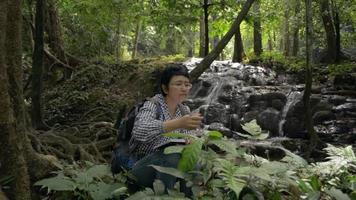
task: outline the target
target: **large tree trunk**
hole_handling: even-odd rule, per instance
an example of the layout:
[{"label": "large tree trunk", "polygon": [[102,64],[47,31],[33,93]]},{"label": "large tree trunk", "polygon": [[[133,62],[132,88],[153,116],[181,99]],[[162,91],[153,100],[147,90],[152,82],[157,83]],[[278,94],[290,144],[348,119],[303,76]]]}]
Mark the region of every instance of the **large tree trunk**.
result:
[{"label": "large tree trunk", "polygon": [[36,129],[45,129],[48,127],[44,123],[42,119],[42,106],[41,102],[42,84],[43,63],[44,49],[44,44],[43,35],[44,27],[43,29],[44,21],[44,11],[43,0],[37,0],[36,6],[35,29],[36,35],[35,40],[35,44],[33,56],[32,76],[31,107],[31,116],[32,126]]},{"label": "large tree trunk", "polygon": [[322,16],[322,20],[323,22],[326,35],[327,47],[327,53],[325,57],[321,59],[323,61],[329,63],[334,63],[336,60],[337,53],[336,40],[336,32],[333,19],[332,12],[329,0],[320,0],[320,11]]},{"label": "large tree trunk", "polygon": [[[298,55],[299,47],[299,31],[300,25],[299,21],[300,21],[298,18],[294,21],[293,26],[293,43],[292,56],[296,56]],[[300,11],[300,1],[296,1],[295,10],[295,16],[297,16]]]},{"label": "large tree trunk", "polygon": [[340,26],[340,21],[339,12],[335,5],[334,7],[333,5],[334,16],[334,20],[336,35],[336,60],[334,61],[338,62],[340,61],[342,57],[341,47],[341,43]]},{"label": "large tree trunk", "polygon": [[209,24],[208,20],[209,16],[208,9],[209,7],[208,0],[204,0],[203,8],[204,10],[204,35],[205,33],[204,38],[205,43],[204,50],[204,56],[207,56],[209,52]]},{"label": "large tree trunk", "polygon": [[201,15],[199,23],[200,23],[199,40],[199,57],[203,57],[207,55],[204,55],[205,49],[204,51],[205,47],[205,41],[204,36],[205,36],[204,19],[204,15]]},{"label": "large tree trunk", "polygon": [[312,82],[312,69],[313,59],[312,61],[313,38],[312,33],[313,35],[312,24],[312,0],[306,0],[306,53],[307,51],[306,60],[306,75],[305,73],[306,78],[305,80],[306,82],[305,89],[303,97],[303,101],[305,109],[305,119],[306,129],[307,129],[311,144],[309,147],[307,155],[307,158],[315,147],[318,137],[314,131],[312,117],[312,113],[311,108],[310,101]]},{"label": "large tree trunk", "polygon": [[60,23],[58,11],[56,4],[56,0],[48,0],[43,3],[47,2],[47,3],[43,5],[46,5],[46,16],[45,27],[48,37],[48,44],[49,48],[53,51],[55,56],[65,63],[69,63],[68,62],[65,56],[64,49],[64,44],[61,25]]},{"label": "large tree trunk", "polygon": [[194,51],[195,47],[195,32],[191,29],[193,29],[193,27],[189,27],[187,31],[188,33],[188,50],[187,57],[193,57],[195,53]]},{"label": "large tree trunk", "polygon": [[284,26],[283,37],[284,47],[283,51],[285,56],[289,56],[290,54],[290,38],[289,33],[290,35],[289,28],[289,10],[287,9],[285,9],[284,14]]},{"label": "large tree trunk", "polygon": [[268,50],[271,51],[273,50],[273,44],[270,32],[268,34]]},{"label": "large tree trunk", "polygon": [[[26,200],[31,198],[30,185],[26,162],[24,156],[22,138],[21,140],[22,135],[18,134],[17,131],[19,129],[16,117],[16,113],[17,107],[10,95],[14,93],[13,88],[10,88],[12,79],[9,75],[17,71],[13,68],[21,68],[21,26],[22,22],[21,7],[21,0],[0,0],[0,82],[0,138],[1,136],[0,145],[0,179],[10,175],[14,180],[10,182],[10,187],[8,191],[6,191],[11,199]],[[13,74],[18,78],[14,84],[21,84],[22,74]]]},{"label": "large tree trunk", "polygon": [[[212,39],[211,43],[211,47],[212,49],[216,47],[219,41],[219,37],[218,36],[214,36]],[[214,22],[217,18],[217,16],[216,15],[212,15],[212,22]],[[217,60],[221,60],[221,54],[219,54],[219,57],[218,55]]]},{"label": "large tree trunk", "polygon": [[219,55],[225,47],[236,32],[240,24],[247,14],[254,0],[247,0],[244,5],[241,11],[226,34],[223,37],[214,49],[199,63],[197,67],[192,70],[190,74],[192,81],[196,81],[199,77],[210,65]]},{"label": "large tree trunk", "polygon": [[254,52],[256,56],[260,56],[262,52],[262,35],[261,22],[260,13],[260,4],[259,0],[257,1],[256,1],[253,7],[254,13],[255,14],[253,24],[254,24],[253,29],[254,27]]},{"label": "large tree trunk", "polygon": [[[53,54],[57,59],[52,59],[50,56],[46,55],[49,60],[50,64],[47,66],[53,66],[55,63],[59,66],[64,68],[65,78],[70,78],[72,73],[73,69],[65,66],[77,66],[84,62],[77,58],[72,55],[65,52],[62,28],[60,21],[57,5],[57,0],[47,0],[45,4],[45,22],[44,20],[45,25],[44,27],[47,34],[47,39],[48,45],[50,49]],[[49,69],[45,68],[45,75]],[[56,60],[60,60],[59,64]]]},{"label": "large tree trunk", "polygon": [[135,59],[136,58],[138,45],[139,37],[141,31],[141,27],[142,21],[139,17],[139,19],[137,19],[135,33],[134,42],[133,46],[132,59]]},{"label": "large tree trunk", "polygon": [[235,62],[241,62],[243,58],[244,54],[243,44],[241,34],[240,26],[238,26],[238,27],[235,34],[234,49],[232,61]]}]

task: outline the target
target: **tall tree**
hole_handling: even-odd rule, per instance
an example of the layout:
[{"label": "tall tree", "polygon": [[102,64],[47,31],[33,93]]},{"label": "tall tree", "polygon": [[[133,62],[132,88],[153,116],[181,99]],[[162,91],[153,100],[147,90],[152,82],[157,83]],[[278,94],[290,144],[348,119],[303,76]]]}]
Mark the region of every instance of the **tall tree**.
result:
[{"label": "tall tree", "polygon": [[283,51],[285,56],[289,56],[290,54],[290,34],[289,21],[290,13],[288,6],[289,8],[289,0],[286,1],[286,6],[287,6],[284,11],[284,22],[283,39],[283,47],[284,47]]},{"label": "tall tree", "polygon": [[204,47],[204,56],[207,56],[209,52],[209,20],[208,22],[209,16],[209,11],[208,13],[209,6],[209,2],[208,0],[204,0],[203,6],[204,14],[204,44],[205,44]]},{"label": "tall tree", "polygon": [[306,82],[305,86],[305,90],[303,96],[303,101],[305,109],[305,119],[306,129],[307,129],[311,144],[309,149],[308,151],[308,155],[309,157],[311,151],[315,148],[318,137],[315,132],[313,127],[312,114],[311,108],[310,101],[312,82],[312,66],[313,62],[312,58],[313,40],[312,18],[312,0],[307,0],[305,1],[306,5],[306,53],[307,51],[306,60],[306,67],[305,82]]},{"label": "tall tree", "polygon": [[45,18],[43,15],[44,20],[40,20],[45,22],[45,29],[47,33],[48,38],[47,39],[49,48],[53,51],[55,56],[61,60],[62,62],[67,63],[64,50],[64,42],[63,38],[62,27],[60,21],[57,4],[57,0],[47,0],[43,2],[43,6],[42,6],[45,11]]},{"label": "tall tree", "polygon": [[299,47],[299,33],[300,25],[299,20],[300,22],[298,15],[300,11],[300,5],[301,5],[300,1],[296,1],[295,3],[295,7],[294,18],[296,20],[293,20],[293,43],[292,56],[296,56],[298,55]]},{"label": "tall tree", "polygon": [[237,28],[235,35],[234,46],[233,56],[232,61],[235,62],[241,62],[243,58],[244,54],[244,51],[242,39],[240,27],[240,24]]},{"label": "tall tree", "polygon": [[262,36],[261,19],[260,4],[259,0],[258,0],[254,3],[253,7],[254,13],[253,27],[254,29],[253,33],[254,39],[254,52],[256,56],[260,56],[262,52]]},{"label": "tall tree", "polygon": [[132,59],[134,59],[136,57],[138,45],[139,37],[141,31],[142,21],[140,18],[141,17],[138,17],[136,23],[135,34],[133,48],[132,55]]},{"label": "tall tree", "polygon": [[235,33],[242,21],[245,17],[254,1],[255,0],[247,0],[243,6],[242,10],[240,12],[237,17],[228,31],[222,38],[214,49],[198,64],[198,66],[191,71],[190,74],[192,81],[196,81],[199,77],[211,64],[219,55],[231,39]]},{"label": "tall tree", "polygon": [[199,36],[199,57],[203,57],[206,56],[205,53],[205,30],[204,26],[205,28],[204,19],[204,15],[201,15],[200,18],[199,23],[200,27]]},{"label": "tall tree", "polygon": [[36,129],[47,129],[47,127],[44,123],[42,117],[42,105],[41,101],[42,85],[43,63],[44,49],[44,0],[37,0],[36,3],[35,29],[35,41],[33,57],[32,76],[32,86],[31,97],[32,101],[31,106],[31,116],[32,126]]},{"label": "tall tree", "polygon": [[333,18],[331,4],[330,5],[330,0],[320,0],[320,10],[326,36],[327,48],[327,53],[325,57],[322,60],[326,62],[332,63],[336,61],[337,57],[336,37],[336,33],[335,26]]},{"label": "tall tree", "polygon": [[8,195],[12,199],[24,200],[31,199],[30,185],[26,162],[24,156],[24,149],[22,141],[22,135],[17,133],[20,128],[16,113],[19,108],[18,102],[13,97],[18,92],[16,86],[22,86],[22,74],[17,72],[21,71],[22,64],[21,61],[22,56],[21,51],[21,26],[22,22],[21,7],[21,0],[0,0],[0,85],[0,138],[1,136],[0,145],[3,148],[0,148],[0,178],[4,178],[6,176],[10,176],[14,178],[11,184]]}]

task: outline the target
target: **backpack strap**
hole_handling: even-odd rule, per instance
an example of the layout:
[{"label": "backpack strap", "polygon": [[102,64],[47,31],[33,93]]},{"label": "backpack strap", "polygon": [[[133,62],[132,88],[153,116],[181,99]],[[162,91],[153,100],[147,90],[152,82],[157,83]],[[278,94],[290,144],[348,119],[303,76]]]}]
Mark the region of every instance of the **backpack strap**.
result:
[{"label": "backpack strap", "polygon": [[152,97],[153,98],[146,98],[146,100],[151,102],[155,104],[156,106],[156,119],[159,119],[160,117],[163,113],[163,111],[158,100],[156,98]]}]

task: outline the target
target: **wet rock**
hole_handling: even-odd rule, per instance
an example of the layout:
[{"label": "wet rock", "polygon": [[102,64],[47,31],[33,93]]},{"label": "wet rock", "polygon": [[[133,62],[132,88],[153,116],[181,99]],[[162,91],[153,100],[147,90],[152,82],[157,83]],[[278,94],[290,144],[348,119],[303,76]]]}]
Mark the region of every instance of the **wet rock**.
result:
[{"label": "wet rock", "polygon": [[273,108],[267,108],[267,109],[260,113],[257,118],[257,122],[263,130],[267,130],[270,132],[270,136],[278,136],[279,134],[279,129],[280,113],[279,111]]},{"label": "wet rock", "polygon": [[207,106],[203,108],[202,109],[203,114],[204,118],[204,123],[206,124],[210,124],[214,122],[219,122],[223,124],[226,124],[228,120],[227,119],[227,115],[226,106],[218,103],[214,103],[212,104]]},{"label": "wet rock", "polygon": [[327,97],[328,102],[332,103],[334,105],[339,105],[345,103],[346,99],[346,97],[338,95],[331,95]]},{"label": "wet rock", "polygon": [[241,132],[242,130],[240,117],[236,114],[232,114],[229,116],[229,120],[227,126],[227,127],[234,131]]},{"label": "wet rock", "polygon": [[313,118],[314,124],[319,124],[325,121],[333,120],[337,119],[336,118],[335,114],[331,111],[327,111],[323,110],[325,111],[319,111],[315,113],[314,112]]},{"label": "wet rock", "polygon": [[356,73],[348,73],[346,74],[340,75],[336,75],[334,79],[333,84],[335,89],[352,90],[356,90]]},{"label": "wet rock", "polygon": [[242,122],[245,123],[250,121],[254,119],[257,119],[257,115],[258,116],[260,112],[256,110],[252,111],[250,111],[245,113],[242,119]]},{"label": "wet rock", "polygon": [[334,109],[333,107],[333,110],[338,111],[347,111],[356,112],[356,103],[344,103],[346,104],[342,104],[338,106],[337,105]]},{"label": "wet rock", "polygon": [[313,106],[312,104],[312,112],[315,113],[319,111],[331,111],[333,107],[333,105],[325,101],[322,101]]},{"label": "wet rock", "polygon": [[271,102],[271,106],[279,111],[281,111],[283,108],[285,104],[285,102],[284,102],[280,99],[273,99]]}]

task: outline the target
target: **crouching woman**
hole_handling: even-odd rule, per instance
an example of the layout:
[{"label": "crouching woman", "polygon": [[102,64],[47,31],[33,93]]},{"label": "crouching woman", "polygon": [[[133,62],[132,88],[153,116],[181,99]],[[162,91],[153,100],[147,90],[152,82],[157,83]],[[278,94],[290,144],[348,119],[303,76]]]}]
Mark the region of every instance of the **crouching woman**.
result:
[{"label": "crouching woman", "polygon": [[174,187],[176,180],[173,176],[156,171],[151,165],[156,165],[164,167],[168,167],[177,168],[178,162],[180,158],[180,154],[163,154],[164,147],[176,144],[177,140],[163,136],[162,134],[174,132],[186,134],[193,134],[193,130],[199,127],[202,122],[203,117],[199,113],[189,114],[189,108],[181,103],[187,98],[192,86],[190,82],[188,71],[186,67],[179,64],[168,66],[161,74],[160,87],[160,94],[156,94],[151,101],[146,101],[136,117],[132,132],[132,136],[129,143],[132,154],[139,159],[134,165],[131,172],[136,178],[136,183],[141,186],[146,187],[152,187],[154,179],[159,179],[164,183],[166,190]]}]

